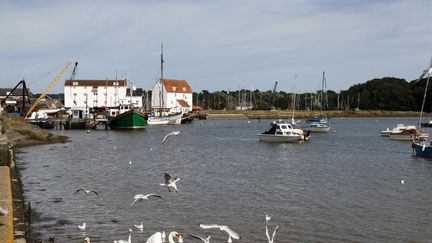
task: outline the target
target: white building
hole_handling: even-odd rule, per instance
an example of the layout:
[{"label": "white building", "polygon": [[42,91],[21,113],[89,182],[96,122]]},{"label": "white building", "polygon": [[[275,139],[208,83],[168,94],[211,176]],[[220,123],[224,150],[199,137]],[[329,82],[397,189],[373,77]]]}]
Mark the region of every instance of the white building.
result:
[{"label": "white building", "polygon": [[192,111],[192,90],[190,86],[186,80],[163,79],[161,83],[160,79],[155,85],[152,91],[152,109],[155,110],[163,109],[167,109],[171,112],[180,112],[184,113]]},{"label": "white building", "polygon": [[64,105],[66,109],[86,109],[98,107],[116,107],[123,104],[128,104],[132,103],[135,107],[142,108],[142,96],[135,95],[137,92],[133,88],[133,96],[131,96],[126,80],[65,80],[64,91]]}]

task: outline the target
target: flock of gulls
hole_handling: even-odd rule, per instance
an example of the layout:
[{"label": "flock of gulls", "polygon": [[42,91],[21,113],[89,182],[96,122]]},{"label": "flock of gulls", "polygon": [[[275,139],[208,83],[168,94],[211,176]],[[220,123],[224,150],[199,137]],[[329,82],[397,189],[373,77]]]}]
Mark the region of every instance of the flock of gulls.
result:
[{"label": "flock of gulls", "polygon": [[[147,239],[146,243],[183,243],[183,236],[175,231],[171,231],[167,237],[165,231],[161,231],[153,234]],[[238,232],[225,225],[211,224],[199,224],[198,227],[202,229],[210,231],[214,229],[224,232],[227,236],[227,242],[231,243],[235,240],[240,240],[241,238]],[[159,185],[166,187],[169,193],[178,193],[177,181],[178,183],[181,179],[178,177],[173,178],[170,174],[164,172],[164,182]],[[147,200],[159,200],[164,198],[161,195],[153,193],[147,194],[136,194],[130,206],[131,207],[137,203],[146,201]],[[271,236],[270,236],[268,227],[270,226],[269,222],[271,217],[267,215],[265,217],[265,233],[269,243],[275,243],[275,237],[276,233],[279,228],[279,225],[276,226]],[[189,234],[189,238],[199,240],[204,243],[210,243],[211,235],[202,236],[193,234]],[[75,193],[83,192],[87,195],[92,195],[99,196],[99,193],[94,189],[87,189],[81,186]],[[127,240],[114,240],[114,243],[132,243],[132,235],[133,229],[128,229],[128,236]],[[168,138],[172,136],[176,136],[180,134],[180,131],[174,131],[165,135],[161,143],[165,143]],[[80,225],[76,225],[77,230],[85,233],[87,224],[85,222]],[[134,228],[142,233],[144,229],[143,222],[133,225]],[[85,243],[90,243],[90,237],[85,237],[83,241]],[[51,237],[49,242],[56,242],[55,238]],[[0,210],[0,213],[5,213]],[[131,164],[130,160],[129,164]]]}]

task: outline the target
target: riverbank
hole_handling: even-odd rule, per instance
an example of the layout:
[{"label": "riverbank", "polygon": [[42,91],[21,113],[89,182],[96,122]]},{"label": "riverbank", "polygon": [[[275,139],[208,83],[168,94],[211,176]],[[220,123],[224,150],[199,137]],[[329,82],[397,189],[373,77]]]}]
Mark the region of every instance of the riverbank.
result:
[{"label": "riverbank", "polygon": [[1,129],[0,138],[0,178],[2,179],[0,188],[1,206],[6,208],[9,212],[8,216],[2,217],[0,224],[0,242],[26,242],[30,240],[31,224],[31,208],[30,204],[24,202],[23,187],[19,171],[15,165],[15,149],[29,146],[53,143],[62,143],[67,142],[67,137],[63,136],[57,136],[50,133],[35,126],[25,123],[22,119],[2,116],[0,118]]},{"label": "riverbank", "polygon": [[[207,114],[207,119],[274,119],[290,119],[293,115],[293,110],[206,110],[203,112]],[[378,110],[362,111],[364,110],[356,111],[346,111],[337,110],[333,111],[326,111],[322,114],[328,117],[418,117],[420,113],[416,111],[384,111]],[[302,119],[320,115],[320,111],[301,111],[295,111],[294,114],[296,119]]]}]

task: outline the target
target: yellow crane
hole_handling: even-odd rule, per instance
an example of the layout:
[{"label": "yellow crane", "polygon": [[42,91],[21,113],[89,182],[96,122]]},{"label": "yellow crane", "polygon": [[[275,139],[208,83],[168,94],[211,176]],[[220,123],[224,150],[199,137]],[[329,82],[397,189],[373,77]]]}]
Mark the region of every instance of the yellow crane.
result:
[{"label": "yellow crane", "polygon": [[60,80],[60,78],[67,69],[72,62],[70,61],[68,61],[62,68],[58,74],[55,77],[49,84],[41,94],[28,111],[25,117],[26,118],[30,115],[35,108],[46,95],[52,88],[56,83],[59,78]]}]

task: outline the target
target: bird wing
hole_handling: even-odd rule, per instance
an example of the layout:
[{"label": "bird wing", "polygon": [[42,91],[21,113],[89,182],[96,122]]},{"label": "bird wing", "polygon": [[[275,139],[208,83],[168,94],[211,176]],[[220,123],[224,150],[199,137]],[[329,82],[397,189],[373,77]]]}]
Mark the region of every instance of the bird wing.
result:
[{"label": "bird wing", "polygon": [[279,229],[279,225],[277,225],[272,235],[272,239],[271,237],[272,242],[274,242],[274,240],[276,233],[278,230]]},{"label": "bird wing", "polygon": [[176,185],[170,185],[168,186],[167,187],[169,192],[176,192],[177,193],[178,192],[176,187],[174,186]]},{"label": "bird wing", "polygon": [[81,188],[77,190],[76,193],[80,191],[87,191],[83,188]]},{"label": "bird wing", "polygon": [[96,190],[92,189],[88,192],[93,192],[98,196],[99,196],[98,192]]},{"label": "bird wing", "polygon": [[266,223],[266,235],[269,243],[270,241],[271,243],[271,239],[270,236],[268,232],[268,226]]},{"label": "bird wing", "polygon": [[190,236],[201,240],[202,242],[206,242],[205,239],[199,236],[194,235],[190,234]]},{"label": "bird wing", "polygon": [[142,199],[143,198],[139,197],[135,199],[130,206],[132,206],[136,201],[137,203],[137,201]]},{"label": "bird wing", "polygon": [[152,196],[153,197],[157,197],[163,199],[163,197],[159,195],[155,194],[148,194],[144,197],[148,197]]},{"label": "bird wing", "polygon": [[164,143],[166,140],[170,135],[171,134],[166,134],[168,135],[165,135],[161,143]]},{"label": "bird wing", "polygon": [[162,236],[161,232],[157,232],[155,233],[147,239],[146,243],[162,243]]},{"label": "bird wing", "polygon": [[219,228],[219,225],[215,224],[199,224],[199,227],[204,229]]},{"label": "bird wing", "polygon": [[174,183],[175,183],[179,181],[180,179],[181,178],[177,177],[174,179],[175,180],[171,182]]},{"label": "bird wing", "polygon": [[226,232],[234,239],[235,239],[239,240],[240,238],[239,234],[231,229],[227,226],[219,226],[219,229]]}]

